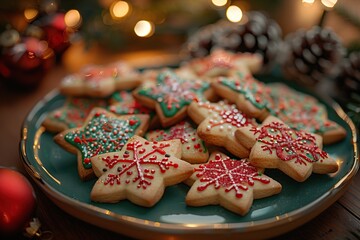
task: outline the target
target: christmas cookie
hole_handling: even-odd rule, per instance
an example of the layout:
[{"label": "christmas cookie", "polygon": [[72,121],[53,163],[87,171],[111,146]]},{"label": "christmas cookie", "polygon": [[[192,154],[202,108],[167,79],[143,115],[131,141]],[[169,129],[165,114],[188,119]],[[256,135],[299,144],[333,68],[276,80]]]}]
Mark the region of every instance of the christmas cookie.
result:
[{"label": "christmas cookie", "polygon": [[144,106],[134,99],[132,95],[131,91],[127,91],[123,90],[125,91],[120,91],[116,92],[111,96],[110,101],[110,105],[108,106],[108,110],[118,115],[135,114],[146,114],[150,116],[150,120],[149,129],[153,129],[161,126],[160,125],[159,119],[156,114],[154,110]]},{"label": "christmas cookie", "polygon": [[301,182],[305,181],[311,174],[312,172],[320,174],[334,173],[338,170],[338,166],[335,160],[330,157],[326,152],[322,150],[322,138],[318,135],[292,129],[277,118],[273,116],[268,116],[260,127],[246,127],[238,129],[235,134],[237,139],[248,147],[252,145],[249,160],[251,164],[257,167],[268,168],[277,168],[295,180]]},{"label": "christmas cookie", "polygon": [[60,87],[60,92],[65,95],[76,96],[105,97],[111,95],[114,91],[119,90],[132,89],[138,86],[141,82],[140,74],[134,69],[125,63],[123,62],[117,62],[107,66],[99,66],[95,65],[89,66],[83,69],[78,73],[66,76],[61,82]]},{"label": "christmas cookie", "polygon": [[148,126],[149,116],[147,115],[128,115],[118,116],[100,108],[94,108],[86,119],[84,124],[82,127],[69,129],[57,134],[54,138],[55,142],[70,152],[77,154],[78,170],[79,175],[82,180],[87,180],[93,176],[91,158],[95,156],[103,153],[119,151],[125,144],[128,139],[135,134],[140,135],[144,134]]},{"label": "christmas cookie", "polygon": [[263,170],[253,166],[245,159],[233,159],[220,152],[213,152],[210,157],[208,163],[199,165],[195,167],[195,172],[186,183],[194,182],[186,196],[186,202],[188,206],[220,205],[231,211],[241,215],[246,215],[251,207],[254,199],[258,199],[271,196],[277,194],[281,191],[282,187],[278,182],[263,174]]},{"label": "christmas cookie", "polygon": [[276,104],[274,104],[274,109],[270,109],[271,113],[279,118],[292,128],[322,135],[324,144],[329,144],[337,142],[345,138],[346,136],[346,130],[338,124],[328,119],[326,107],[313,97],[297,91],[279,83],[273,83],[268,85],[271,89],[271,96]]},{"label": "christmas cookie", "polygon": [[204,143],[197,134],[197,130],[188,122],[183,121],[167,129],[161,129],[150,131],[144,137],[150,141],[160,141],[176,139],[180,139],[182,146],[182,155],[181,159],[182,159],[190,163],[202,163],[208,161],[209,154],[207,149]]},{"label": "christmas cookie", "polygon": [[138,136],[133,136],[126,144],[121,151],[110,155],[104,155],[104,158],[115,164],[115,165],[97,180],[91,192],[91,200],[97,202],[103,202],[112,203],[127,199],[135,204],[146,207],[150,207],[156,204],[161,198],[164,192],[166,186],[174,185],[183,181],[193,174],[193,167],[188,163],[179,159],[172,154],[177,148],[180,152],[180,140],[173,140],[161,142],[151,142]]},{"label": "christmas cookie", "polygon": [[268,108],[272,108],[273,104],[274,104],[270,94],[271,93],[271,89],[261,82],[257,80],[249,73],[245,72],[238,71],[227,77],[219,77],[216,81],[212,82],[212,86],[216,93],[220,96],[227,100],[236,104],[239,110],[251,117],[257,118],[261,120],[265,119],[269,114]]},{"label": "christmas cookie", "polygon": [[188,110],[188,116],[198,125],[209,116],[217,113],[222,111],[223,110],[230,109],[231,105],[226,101],[220,101],[215,103],[207,101],[194,101],[189,105]]},{"label": "christmas cookie", "polygon": [[186,67],[191,69],[197,76],[201,77],[205,77],[212,78],[218,76],[226,76],[232,71],[241,71],[245,73],[253,73],[259,71],[262,65],[262,59],[261,55],[248,53],[239,53],[235,54],[221,49],[217,49],[212,52],[209,56],[204,57],[195,59],[188,62],[182,67]]},{"label": "christmas cookie", "polygon": [[189,80],[181,78],[171,70],[164,70],[158,74],[156,83],[150,86],[146,86],[140,87],[134,91],[134,97],[142,104],[151,108],[155,108],[157,114],[163,127],[168,127],[181,121],[187,116],[187,106],[194,100],[201,100],[212,97],[213,93],[209,83],[199,80]]},{"label": "christmas cookie", "polygon": [[[236,156],[241,158],[249,156],[249,150],[244,147],[235,137],[235,132],[238,128],[246,126],[254,126],[257,124],[253,118],[249,118],[238,110],[235,105],[226,104],[228,105],[221,105],[217,108],[212,108],[212,114],[208,115],[199,125],[197,129],[197,132],[201,139],[203,139],[206,143],[217,146],[224,147],[230,152]],[[216,104],[212,104],[213,106]]]},{"label": "christmas cookie", "polygon": [[47,131],[54,132],[60,132],[70,128],[74,128],[82,126],[86,118],[90,112],[93,108],[98,107],[106,108],[107,104],[106,99],[98,98],[90,98],[72,97],[68,97],[63,106],[52,111],[47,114],[42,124],[46,129]]}]

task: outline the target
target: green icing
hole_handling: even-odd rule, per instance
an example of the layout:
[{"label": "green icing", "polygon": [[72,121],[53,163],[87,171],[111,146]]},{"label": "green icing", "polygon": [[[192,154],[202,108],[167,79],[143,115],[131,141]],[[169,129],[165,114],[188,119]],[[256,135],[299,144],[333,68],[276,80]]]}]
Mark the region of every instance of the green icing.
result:
[{"label": "green icing", "polygon": [[255,80],[251,78],[249,79],[243,79],[239,81],[237,80],[227,78],[223,78],[219,80],[219,83],[227,87],[236,92],[243,94],[245,98],[246,99],[252,103],[255,107],[259,109],[263,109],[266,108],[267,110],[271,109],[271,99],[269,98],[267,93],[268,91],[267,87],[262,83]]},{"label": "green icing", "polygon": [[126,120],[115,118],[110,118],[103,113],[101,114],[95,114],[89,122],[82,128],[67,133],[64,137],[66,141],[75,147],[81,152],[83,164],[85,168],[91,168],[90,158],[103,153],[120,151],[122,147],[126,144],[127,140],[135,134],[136,129],[140,126],[141,122],[139,118],[135,117],[132,117]]},{"label": "green icing", "polygon": [[203,100],[203,92],[210,88],[210,84],[209,83],[197,80],[187,80],[180,78],[171,70],[167,70],[160,73],[157,78],[157,82],[156,86],[145,88],[138,91],[138,94],[148,97],[154,100],[159,104],[164,116],[168,117],[172,117],[178,113],[182,108],[188,105],[195,99]]}]

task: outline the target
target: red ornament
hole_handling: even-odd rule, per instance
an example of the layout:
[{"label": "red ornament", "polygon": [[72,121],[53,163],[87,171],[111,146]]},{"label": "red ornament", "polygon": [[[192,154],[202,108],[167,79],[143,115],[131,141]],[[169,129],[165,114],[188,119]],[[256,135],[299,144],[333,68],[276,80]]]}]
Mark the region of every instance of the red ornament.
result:
[{"label": "red ornament", "polygon": [[0,77],[6,80],[9,85],[25,88],[33,87],[37,86],[44,77],[46,72],[52,67],[55,59],[53,50],[48,45],[46,41],[31,37],[26,37],[24,38],[20,38],[14,43],[3,48],[0,61]]},{"label": "red ornament", "polygon": [[36,199],[34,191],[31,184],[29,182],[22,174],[14,170],[4,168],[0,168],[0,237],[2,234],[6,235],[10,235],[20,231],[24,228],[25,224],[29,222],[30,219],[35,207]]},{"label": "red ornament", "polygon": [[39,26],[43,30],[44,34],[43,38],[48,42],[50,48],[53,49],[56,55],[61,55],[70,45],[69,38],[71,34],[67,28],[65,22],[65,13],[53,13],[44,16],[40,18],[33,23],[35,26]]}]

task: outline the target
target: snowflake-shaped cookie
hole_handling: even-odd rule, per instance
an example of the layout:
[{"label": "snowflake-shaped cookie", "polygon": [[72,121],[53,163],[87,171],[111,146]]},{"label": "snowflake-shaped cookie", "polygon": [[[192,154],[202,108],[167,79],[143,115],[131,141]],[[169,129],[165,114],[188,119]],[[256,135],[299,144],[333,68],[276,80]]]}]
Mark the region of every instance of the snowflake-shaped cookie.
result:
[{"label": "snowflake-shaped cookie", "polygon": [[278,168],[296,181],[303,182],[310,176],[312,172],[321,174],[332,173],[338,171],[338,166],[335,160],[330,157],[326,152],[322,150],[322,140],[320,136],[301,131],[294,130],[275,117],[269,116],[259,127],[247,128],[241,128],[236,131],[236,136],[239,140],[253,144],[249,159],[252,165],[265,168]]},{"label": "snowflake-shaped cookie", "polygon": [[[224,147],[230,152],[236,156],[241,158],[249,156],[249,149],[246,149],[235,137],[235,133],[236,129],[246,126],[255,126],[256,123],[254,119],[248,117],[237,109],[235,105],[225,104],[221,104],[217,107],[213,107],[217,104],[213,103],[207,106],[212,107],[212,114],[208,115],[208,117],[200,123],[197,129],[197,132],[201,139],[203,139],[206,143],[211,144],[217,146]],[[199,110],[206,106],[199,102]]]},{"label": "snowflake-shaped cookie", "polygon": [[173,126],[168,129],[161,129],[150,131],[145,135],[145,138],[151,141],[162,141],[176,139],[180,139],[182,146],[182,159],[190,163],[202,163],[207,161],[208,157],[208,151],[204,143],[200,138],[197,133],[196,128],[193,128],[189,122],[183,121]]},{"label": "snowflake-shaped cookie", "polygon": [[138,205],[146,207],[150,207],[156,204],[161,198],[164,192],[165,187],[179,183],[188,178],[193,172],[193,168],[190,164],[175,157],[171,154],[177,151],[176,149],[180,150],[180,140],[174,140],[159,142],[151,142],[138,136],[133,136],[126,144],[120,152],[106,154],[99,156],[106,162],[113,164],[112,168],[102,175],[95,184],[91,192],[91,200],[98,202],[116,202],[126,199]]},{"label": "snowflake-shaped cookie", "polygon": [[208,163],[200,165],[195,168],[195,172],[190,179],[194,182],[186,197],[186,203],[191,206],[220,205],[229,210],[241,215],[245,215],[251,207],[253,199],[264,198],[279,193],[282,187],[279,183],[263,174],[261,169],[255,167],[249,164],[248,159],[232,159],[220,152],[213,152],[210,157]]},{"label": "snowflake-shaped cookie", "polygon": [[60,145],[69,151],[77,154],[79,175],[82,179],[86,179],[92,175],[91,162],[91,158],[102,153],[120,151],[130,137],[136,134],[143,134],[147,129],[149,117],[148,115],[130,115],[118,116],[100,108],[94,108],[90,114],[82,127],[69,129],[62,132],[55,136],[54,140]]},{"label": "snowflake-shaped cookie", "polygon": [[161,71],[157,77],[156,85],[141,87],[135,91],[134,95],[136,99],[138,99],[141,104],[155,108],[157,114],[163,127],[168,127],[180,121],[186,117],[188,105],[194,100],[203,99],[212,95],[209,83],[199,80],[190,80],[181,78],[172,71],[170,70]]},{"label": "snowflake-shaped cookie", "polygon": [[114,91],[119,90],[132,89],[139,85],[141,81],[139,73],[134,69],[125,63],[120,61],[106,66],[102,66],[94,65],[88,66],[83,69],[78,73],[72,74],[67,76],[61,81],[60,90],[64,95],[79,96],[104,97],[111,95]]}]

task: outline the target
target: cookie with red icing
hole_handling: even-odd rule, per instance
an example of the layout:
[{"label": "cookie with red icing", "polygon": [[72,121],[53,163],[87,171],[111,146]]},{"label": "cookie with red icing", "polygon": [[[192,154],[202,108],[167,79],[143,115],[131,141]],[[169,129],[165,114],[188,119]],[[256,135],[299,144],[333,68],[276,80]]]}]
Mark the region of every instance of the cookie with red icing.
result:
[{"label": "cookie with red icing", "polygon": [[209,156],[208,150],[203,140],[199,137],[197,133],[197,129],[192,126],[189,122],[183,121],[167,129],[159,129],[146,132],[145,138],[151,141],[163,141],[175,139],[180,139],[182,147],[182,155],[181,159],[186,161],[190,163],[202,163],[207,161]]},{"label": "cookie with red icing", "polygon": [[227,76],[230,72],[235,71],[240,71],[248,73],[254,73],[259,71],[262,65],[262,59],[261,55],[257,54],[247,53],[234,53],[221,49],[216,49],[209,55],[205,57],[199,58],[186,62],[181,68],[187,68],[191,71],[197,76],[204,78],[211,78],[219,76]]},{"label": "cookie with red icing", "polygon": [[157,142],[151,142],[138,136],[132,136],[120,152],[106,154],[99,156],[114,165],[107,171],[97,180],[92,189],[91,194],[91,201],[111,203],[127,199],[135,204],[146,207],[150,207],[156,204],[161,198],[166,187],[180,183],[193,174],[193,167],[188,163],[176,157],[173,153],[181,151],[180,140],[173,140]]},{"label": "cookie with red icing", "polygon": [[142,104],[150,108],[154,108],[158,116],[163,127],[168,127],[181,121],[187,116],[187,108],[190,103],[195,100],[204,100],[214,96],[210,84],[199,79],[191,80],[179,77],[174,71],[168,69],[160,72],[157,76],[156,82],[151,85],[143,86],[136,89],[133,93],[134,97]]},{"label": "cookie with red icing", "polygon": [[64,95],[77,96],[104,97],[110,96],[110,95],[117,90],[124,90],[133,89],[139,85],[142,81],[140,73],[129,65],[124,62],[120,61],[106,66],[92,65],[88,66],[82,69],[80,72],[66,76],[61,82],[59,89]]},{"label": "cookie with red icing", "polygon": [[323,136],[323,144],[329,144],[337,142],[345,138],[346,136],[346,130],[341,126],[335,122],[328,119],[327,111],[324,105],[319,102],[316,98],[301,92],[299,92],[281,83],[273,83],[268,85],[271,89],[271,95],[275,103],[273,108],[269,110],[271,114],[276,116],[291,127],[297,130],[303,130]]},{"label": "cookie with red icing", "polygon": [[291,128],[279,119],[273,116],[269,116],[259,127],[246,127],[238,129],[235,134],[237,139],[245,145],[250,146],[251,150],[249,158],[250,163],[256,167],[269,168],[277,168],[298,182],[303,182],[313,173],[324,174],[337,172],[338,168],[338,164],[329,154],[322,150],[322,140],[321,136],[303,131],[295,130]]},{"label": "cookie with red icing", "polygon": [[246,126],[256,126],[256,122],[255,119],[247,117],[246,115],[239,111],[235,105],[220,103],[221,104],[212,103],[208,104],[199,102],[193,104],[192,110],[199,109],[199,115],[202,115],[202,111],[205,109],[211,109],[211,113],[198,125],[197,132],[200,138],[204,140],[208,144],[216,146],[223,147],[231,153],[238,157],[244,158],[249,156],[250,151],[243,146],[242,143],[235,138],[235,132],[238,128]]},{"label": "cookie with red icing", "polygon": [[240,215],[246,215],[252,206],[253,200],[271,196],[279,193],[282,188],[281,184],[269,177],[263,174],[263,169],[253,166],[245,159],[233,159],[220,152],[213,152],[210,157],[207,163],[195,166],[195,172],[186,182],[192,185],[186,196],[186,205],[193,206],[219,205],[231,211]]},{"label": "cookie with red icing", "polygon": [[131,91],[127,91],[123,90],[125,91],[118,91],[113,94],[112,95],[110,99],[110,103],[107,109],[112,112],[118,115],[137,114],[146,114],[150,116],[150,120],[149,129],[152,129],[160,127],[160,124],[159,119],[156,114],[154,110],[147,107],[141,104],[135,99],[134,98]]},{"label": "cookie with red icing", "polygon": [[61,132],[54,137],[55,142],[70,152],[77,154],[78,171],[79,175],[82,180],[87,180],[94,176],[91,162],[91,158],[103,153],[120,151],[130,137],[136,134],[139,135],[143,135],[148,127],[149,121],[149,116],[140,114],[136,115],[127,115],[119,116],[100,108],[94,108],[89,115],[81,127],[69,129]]},{"label": "cookie with red icing", "polygon": [[46,129],[47,131],[54,132],[60,132],[70,128],[74,128],[82,126],[86,118],[92,109],[96,107],[106,108],[108,105],[107,100],[103,98],[95,98],[73,97],[68,97],[65,102],[62,106],[48,113],[47,114],[42,124]]}]

